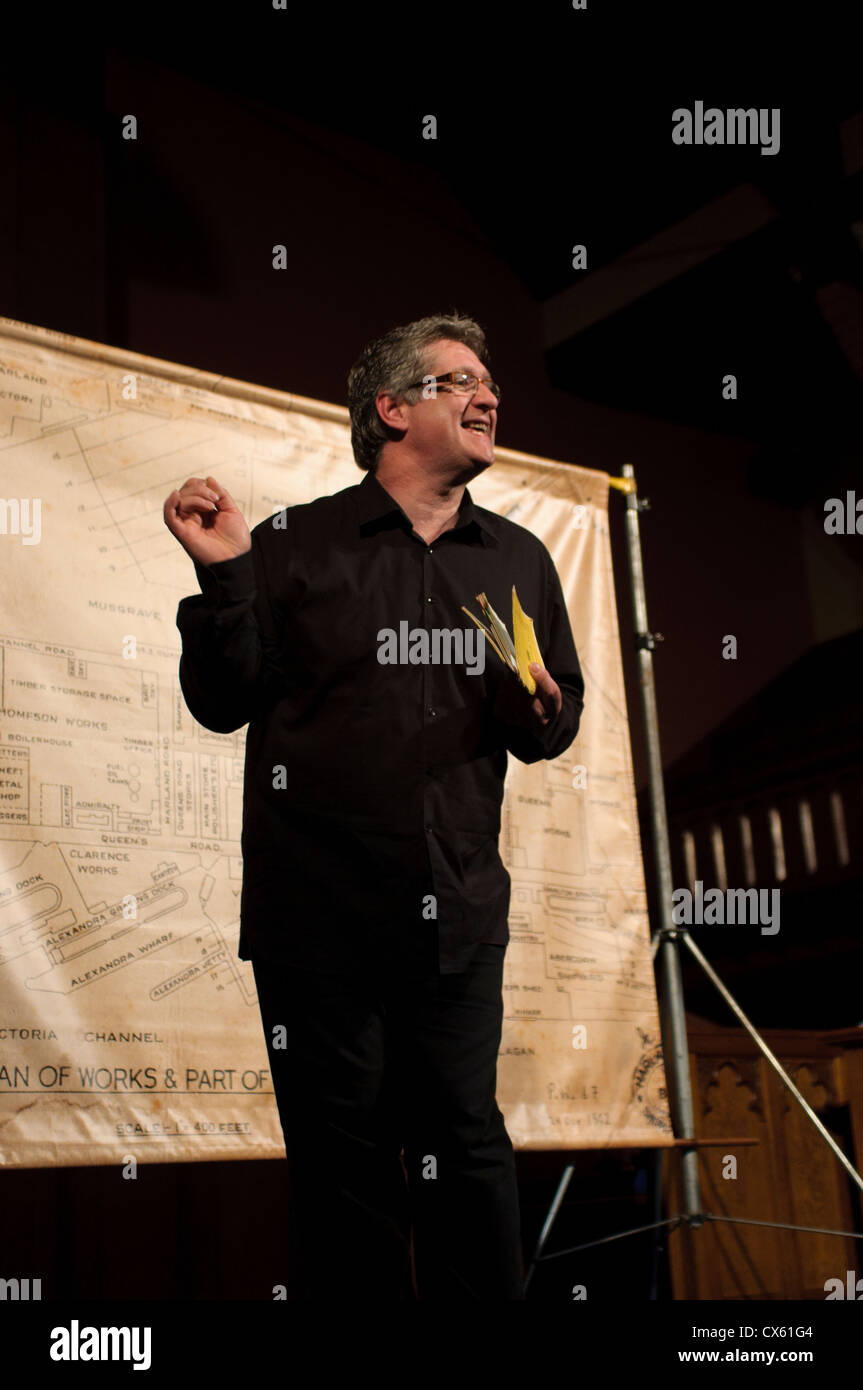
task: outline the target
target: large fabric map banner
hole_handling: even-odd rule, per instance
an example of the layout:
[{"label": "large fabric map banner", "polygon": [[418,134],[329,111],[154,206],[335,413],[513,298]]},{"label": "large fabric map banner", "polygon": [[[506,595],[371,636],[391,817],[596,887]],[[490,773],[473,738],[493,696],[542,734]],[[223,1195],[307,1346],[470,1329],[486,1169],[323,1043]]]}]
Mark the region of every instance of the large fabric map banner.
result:
[{"label": "large fabric map banner", "polygon": [[[177,602],[198,589],[192,562],[163,524],[163,499],[189,476],[212,474],[232,493],[251,527],[276,511],[362,481],[351,455],[347,411],[0,318],[0,557],[3,601],[0,622],[0,1162],[8,1166],[66,1165],[277,1157],[284,1153],[251,967],[236,956],[241,875],[240,841],[245,730],[221,736],[199,726],[185,707],[178,681]],[[586,682],[585,709],[577,741],[560,759],[527,767],[510,758],[500,849],[513,883],[497,1096],[516,1147],[565,1149],[661,1145],[671,1141],[650,948],[607,524],[608,475],[500,450],[494,467],[470,488],[479,504],[513,518],[544,540],[560,573]]]}]

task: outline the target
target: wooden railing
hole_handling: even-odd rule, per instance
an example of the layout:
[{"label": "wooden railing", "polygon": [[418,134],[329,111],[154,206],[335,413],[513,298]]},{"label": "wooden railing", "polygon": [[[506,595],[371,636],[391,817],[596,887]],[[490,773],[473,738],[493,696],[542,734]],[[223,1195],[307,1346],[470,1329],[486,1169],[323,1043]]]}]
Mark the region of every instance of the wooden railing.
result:
[{"label": "wooden railing", "polygon": [[793,888],[835,884],[859,876],[863,870],[863,773],[858,768],[848,773],[788,784],[690,813],[668,810],[674,885],[693,887],[697,878],[707,887],[734,888],[779,886]]}]

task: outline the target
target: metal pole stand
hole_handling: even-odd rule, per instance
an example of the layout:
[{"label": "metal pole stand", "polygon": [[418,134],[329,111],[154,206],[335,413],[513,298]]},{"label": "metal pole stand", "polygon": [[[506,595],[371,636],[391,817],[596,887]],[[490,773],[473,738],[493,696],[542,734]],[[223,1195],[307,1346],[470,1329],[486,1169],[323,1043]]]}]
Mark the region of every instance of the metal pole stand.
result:
[{"label": "metal pole stand", "polygon": [[[575,1168],[566,1166],[539,1236],[525,1279],[526,1292],[540,1263],[630,1236],[684,1225],[697,1230],[706,1222],[724,1222],[863,1239],[863,1232],[842,1232],[741,1218],[718,1217],[702,1210],[698,1169],[698,1147],[755,1141],[696,1139],[679,947],[682,940],[861,1191],[863,1178],[848,1160],[759,1033],[755,1029],[686,930],[672,918],[673,883],[652,654],[663,634],[649,631],[638,516],[650,506],[648,499],[638,499],[633,466],[625,463],[621,478],[610,477],[609,484],[625,494],[627,544],[642,708],[646,735],[653,858],[658,894],[660,924],[650,940],[653,959],[660,955],[661,1015],[666,1072],[670,1085],[671,1114],[676,1147],[681,1149],[684,1210],[668,1218],[549,1254],[543,1253]],[[651,1294],[656,1297],[655,1258]]]}]

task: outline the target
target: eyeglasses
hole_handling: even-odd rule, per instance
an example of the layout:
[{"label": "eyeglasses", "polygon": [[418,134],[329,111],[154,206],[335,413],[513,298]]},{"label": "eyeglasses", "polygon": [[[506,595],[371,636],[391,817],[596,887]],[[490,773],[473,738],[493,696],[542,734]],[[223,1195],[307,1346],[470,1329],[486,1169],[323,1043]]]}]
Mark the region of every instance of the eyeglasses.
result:
[{"label": "eyeglasses", "polygon": [[501,391],[498,385],[489,378],[478,378],[476,375],[464,372],[452,371],[435,377],[428,377],[422,381],[413,384],[405,389],[432,388],[431,397],[425,398],[435,398],[437,385],[448,386],[457,393],[468,393],[472,395],[477,391],[480,383],[488,387],[499,405],[501,400]]}]

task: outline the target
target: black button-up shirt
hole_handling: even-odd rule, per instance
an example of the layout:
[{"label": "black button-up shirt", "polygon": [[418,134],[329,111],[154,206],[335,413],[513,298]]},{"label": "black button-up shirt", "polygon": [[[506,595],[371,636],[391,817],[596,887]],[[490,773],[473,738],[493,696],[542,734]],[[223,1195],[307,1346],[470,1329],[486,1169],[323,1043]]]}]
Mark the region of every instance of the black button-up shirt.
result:
[{"label": "black button-up shirt", "polygon": [[[464,971],[480,941],[507,944],[510,883],[497,847],[507,750],[528,764],[567,750],[579,727],[584,685],[558,576],[546,547],[528,530],[474,504],[466,490],[454,527],[427,545],[373,473],[357,485],[279,513],[254,527],[250,552],[196,571],[203,593],[181,600],[176,621],[183,638],[179,680],[191,714],[208,729],[226,734],[248,724],[244,780],[240,959],[260,956],[336,973],[391,967],[411,974]],[[437,650],[438,662],[382,661],[390,629],[389,655],[423,656],[417,629],[434,630],[474,630],[461,604],[482,617],[475,595],[483,591],[511,631],[512,585],[534,623],[544,663],[562,690],[562,711],[544,727],[533,714],[528,694],[486,641],[483,672],[474,646],[464,664],[446,663],[447,643]]]}]

